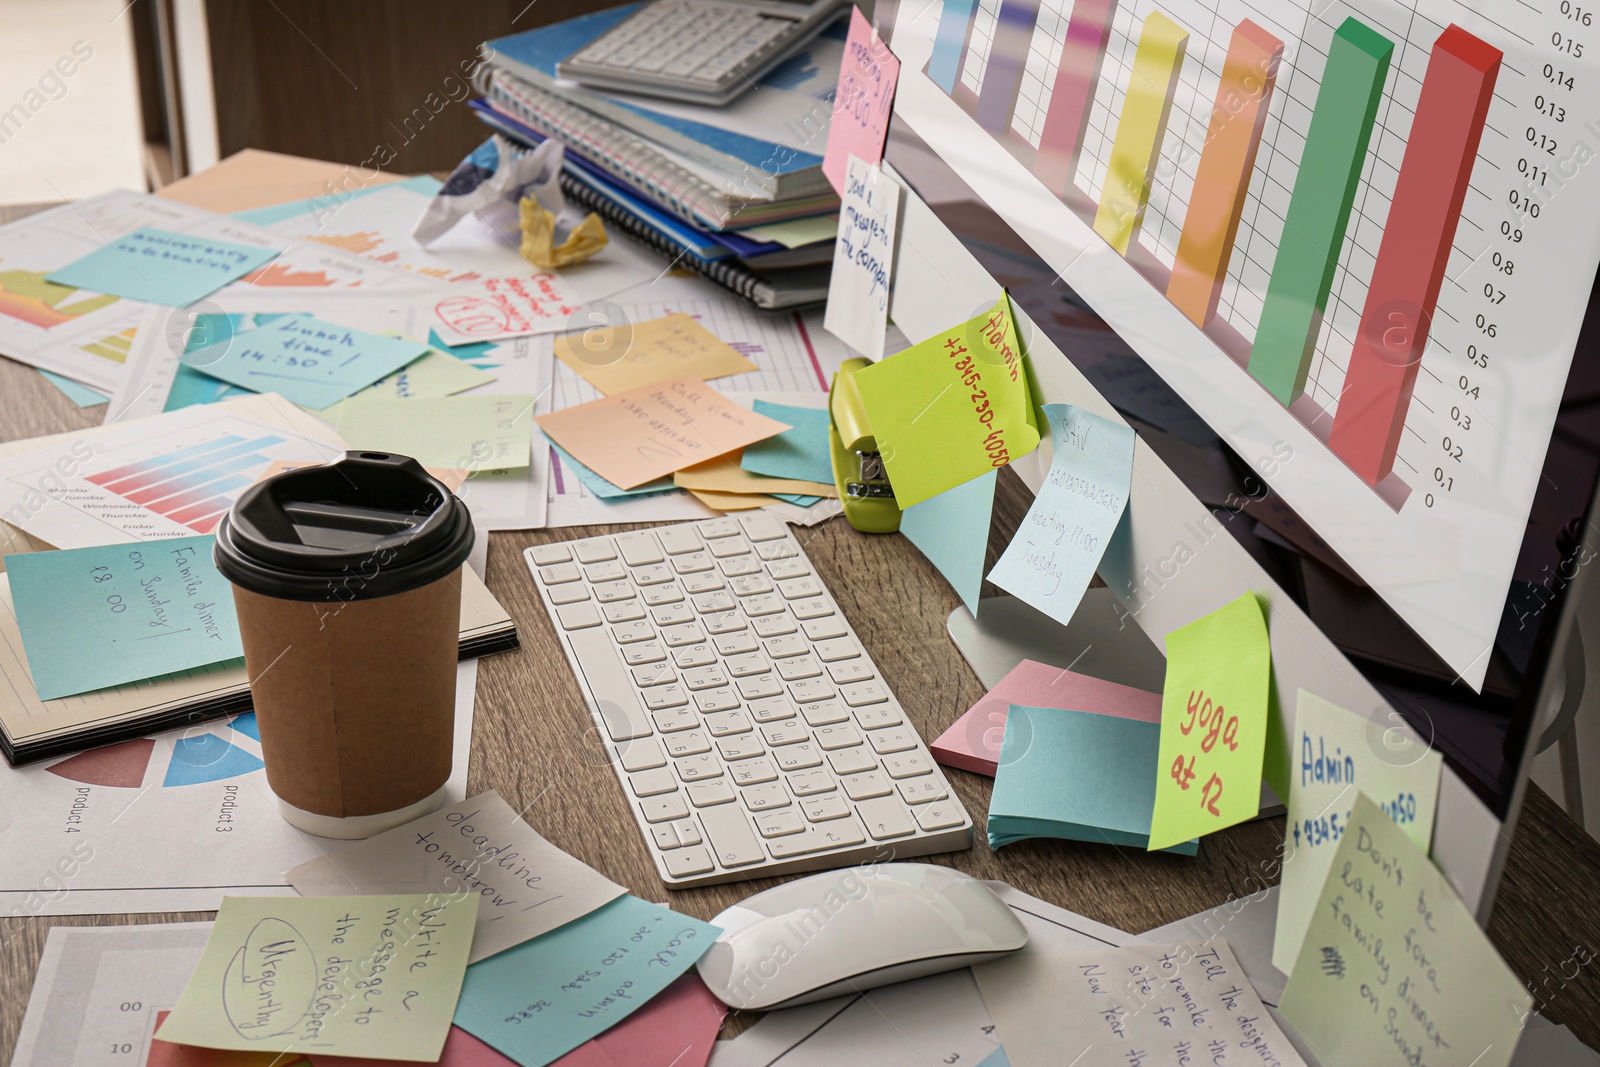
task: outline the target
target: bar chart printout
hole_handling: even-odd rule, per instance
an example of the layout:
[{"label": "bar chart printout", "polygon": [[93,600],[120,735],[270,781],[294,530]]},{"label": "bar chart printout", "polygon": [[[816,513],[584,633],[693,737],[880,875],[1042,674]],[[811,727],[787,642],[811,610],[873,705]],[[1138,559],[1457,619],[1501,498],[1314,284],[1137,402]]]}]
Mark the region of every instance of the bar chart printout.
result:
[{"label": "bar chart printout", "polygon": [[284,437],[267,435],[247,441],[231,434],[213,441],[96,474],[87,475],[85,479],[114,494],[199,533],[210,533],[236,497],[273,458],[271,450],[286,443]]},{"label": "bar chart printout", "polygon": [[1034,174],[1047,189],[1059,195],[1070,185],[1078,168],[1079,154],[1087,130],[1090,108],[1100,75],[1116,4],[1115,0],[1074,0],[1033,167]]},{"label": "bar chart printout", "polygon": [[1189,34],[1160,12],[1152,12],[1144,21],[1094,224],[1095,231],[1120,253],[1125,254],[1136,237],[1148,200],[1149,192],[1186,49]]},{"label": "bar chart printout", "polygon": [[1328,446],[1370,485],[1377,485],[1392,469],[1458,224],[1502,58],[1501,51],[1452,24],[1438,39],[1430,58],[1373,273]]}]

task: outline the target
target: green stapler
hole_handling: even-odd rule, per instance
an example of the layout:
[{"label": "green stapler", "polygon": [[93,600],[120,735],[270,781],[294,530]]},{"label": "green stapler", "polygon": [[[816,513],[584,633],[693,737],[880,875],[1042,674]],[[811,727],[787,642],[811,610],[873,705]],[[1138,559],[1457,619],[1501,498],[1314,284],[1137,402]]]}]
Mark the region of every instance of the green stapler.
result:
[{"label": "green stapler", "polygon": [[846,518],[855,529],[868,533],[890,533],[898,530],[901,515],[854,378],[855,372],[870,365],[871,361],[859,357],[845,360],[834,378],[829,396],[831,460],[835,484]]}]

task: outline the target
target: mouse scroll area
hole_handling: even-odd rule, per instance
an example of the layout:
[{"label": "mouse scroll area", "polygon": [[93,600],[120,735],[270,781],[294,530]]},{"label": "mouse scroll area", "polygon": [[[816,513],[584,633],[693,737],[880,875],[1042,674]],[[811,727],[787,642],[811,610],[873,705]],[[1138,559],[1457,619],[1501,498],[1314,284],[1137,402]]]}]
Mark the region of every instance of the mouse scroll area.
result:
[{"label": "mouse scroll area", "polygon": [[698,964],[700,975],[712,992],[733,1008],[752,1011],[791,1006],[971,965],[1021,948],[1028,938],[1018,918],[983,883],[948,868],[927,864],[883,864],[813,875],[752,896],[712,920],[725,930]]}]

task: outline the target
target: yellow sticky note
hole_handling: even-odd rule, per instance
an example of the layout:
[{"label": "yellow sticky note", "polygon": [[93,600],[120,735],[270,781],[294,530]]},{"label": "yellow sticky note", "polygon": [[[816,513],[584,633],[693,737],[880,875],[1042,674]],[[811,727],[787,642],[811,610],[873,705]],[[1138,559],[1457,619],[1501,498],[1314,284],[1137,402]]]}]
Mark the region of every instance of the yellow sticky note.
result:
[{"label": "yellow sticky note", "polygon": [[767,495],[757,494],[731,493],[690,489],[690,493],[703,504],[716,510],[725,511],[751,510],[776,502],[776,498]]},{"label": "yellow sticky note", "polygon": [[831,484],[797,479],[777,478],[752,473],[741,468],[741,452],[735,452],[674,472],[674,483],[681,488],[722,493],[755,494],[789,494],[832,498],[837,496],[837,488]]},{"label": "yellow sticky note", "polygon": [[475,927],[478,896],[417,895],[289,898],[225,897],[195,973],[157,1035],[162,1041],[218,1049],[356,1056],[437,1063],[456,1010]]},{"label": "yellow sticky note", "polygon": [[544,432],[578,461],[617,487],[629,489],[790,429],[784,424],[751,411],[723,397],[699,378],[684,377],[637,388],[536,417]]},{"label": "yellow sticky note", "polygon": [[1246,593],[1218,610],[1167,635],[1165,643],[1167,657],[1155,797],[1149,850],[1166,848],[1253,818],[1259,810],[1261,771],[1266,737],[1270,680],[1270,645],[1261,607],[1253,593]]},{"label": "yellow sticky note", "polygon": [[899,506],[904,509],[1007,464],[1036,448],[1040,438],[1008,298],[1003,294],[994,306],[979,316],[857,372],[854,376]]},{"label": "yellow sticky note", "polygon": [[1442,873],[1431,863],[1425,852],[1364,793],[1357,797],[1348,830],[1344,831],[1278,1009],[1329,1067],[1413,1067],[1418,1064],[1508,1067],[1533,998],[1497,953]]},{"label": "yellow sticky note", "polygon": [[756,365],[684,313],[636,323],[581,331],[560,336],[554,343],[555,355],[606,396],[669,379],[691,376],[707,380],[757,370]]}]

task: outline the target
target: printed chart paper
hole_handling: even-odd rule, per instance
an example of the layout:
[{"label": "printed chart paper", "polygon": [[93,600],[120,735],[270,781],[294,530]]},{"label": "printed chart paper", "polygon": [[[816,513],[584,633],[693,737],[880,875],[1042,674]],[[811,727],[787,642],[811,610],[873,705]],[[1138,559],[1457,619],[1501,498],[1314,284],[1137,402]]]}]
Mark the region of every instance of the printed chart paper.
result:
[{"label": "printed chart paper", "polygon": [[55,699],[243,657],[230,583],[219,574],[211,560],[215,537],[202,535],[143,544],[125,544],[14,555],[5,559],[12,597],[31,675],[41,700]]},{"label": "printed chart paper", "polygon": [[316,898],[225,897],[198,968],[157,1036],[168,1042],[234,1050],[358,1055],[433,1063],[439,1058],[459,995],[473,934],[477,897],[449,899],[431,894]]},{"label": "printed chart paper", "polygon": [[897,180],[852,154],[849,160],[826,305],[825,328],[860,354],[875,360],[883,356],[898,220],[900,189]]},{"label": "printed chart paper", "polygon": [[190,305],[278,257],[279,250],[252,247],[190,234],[177,233],[152,227],[140,227],[48,275],[48,282],[177,308]]},{"label": "printed chart paper", "polygon": [[469,962],[474,963],[585,915],[623,894],[626,890],[546,841],[493,791],[445,807],[435,813],[369,839],[337,850],[286,872],[284,877],[304,896],[370,895],[429,892],[450,895],[473,895],[479,899],[477,927]]}]

